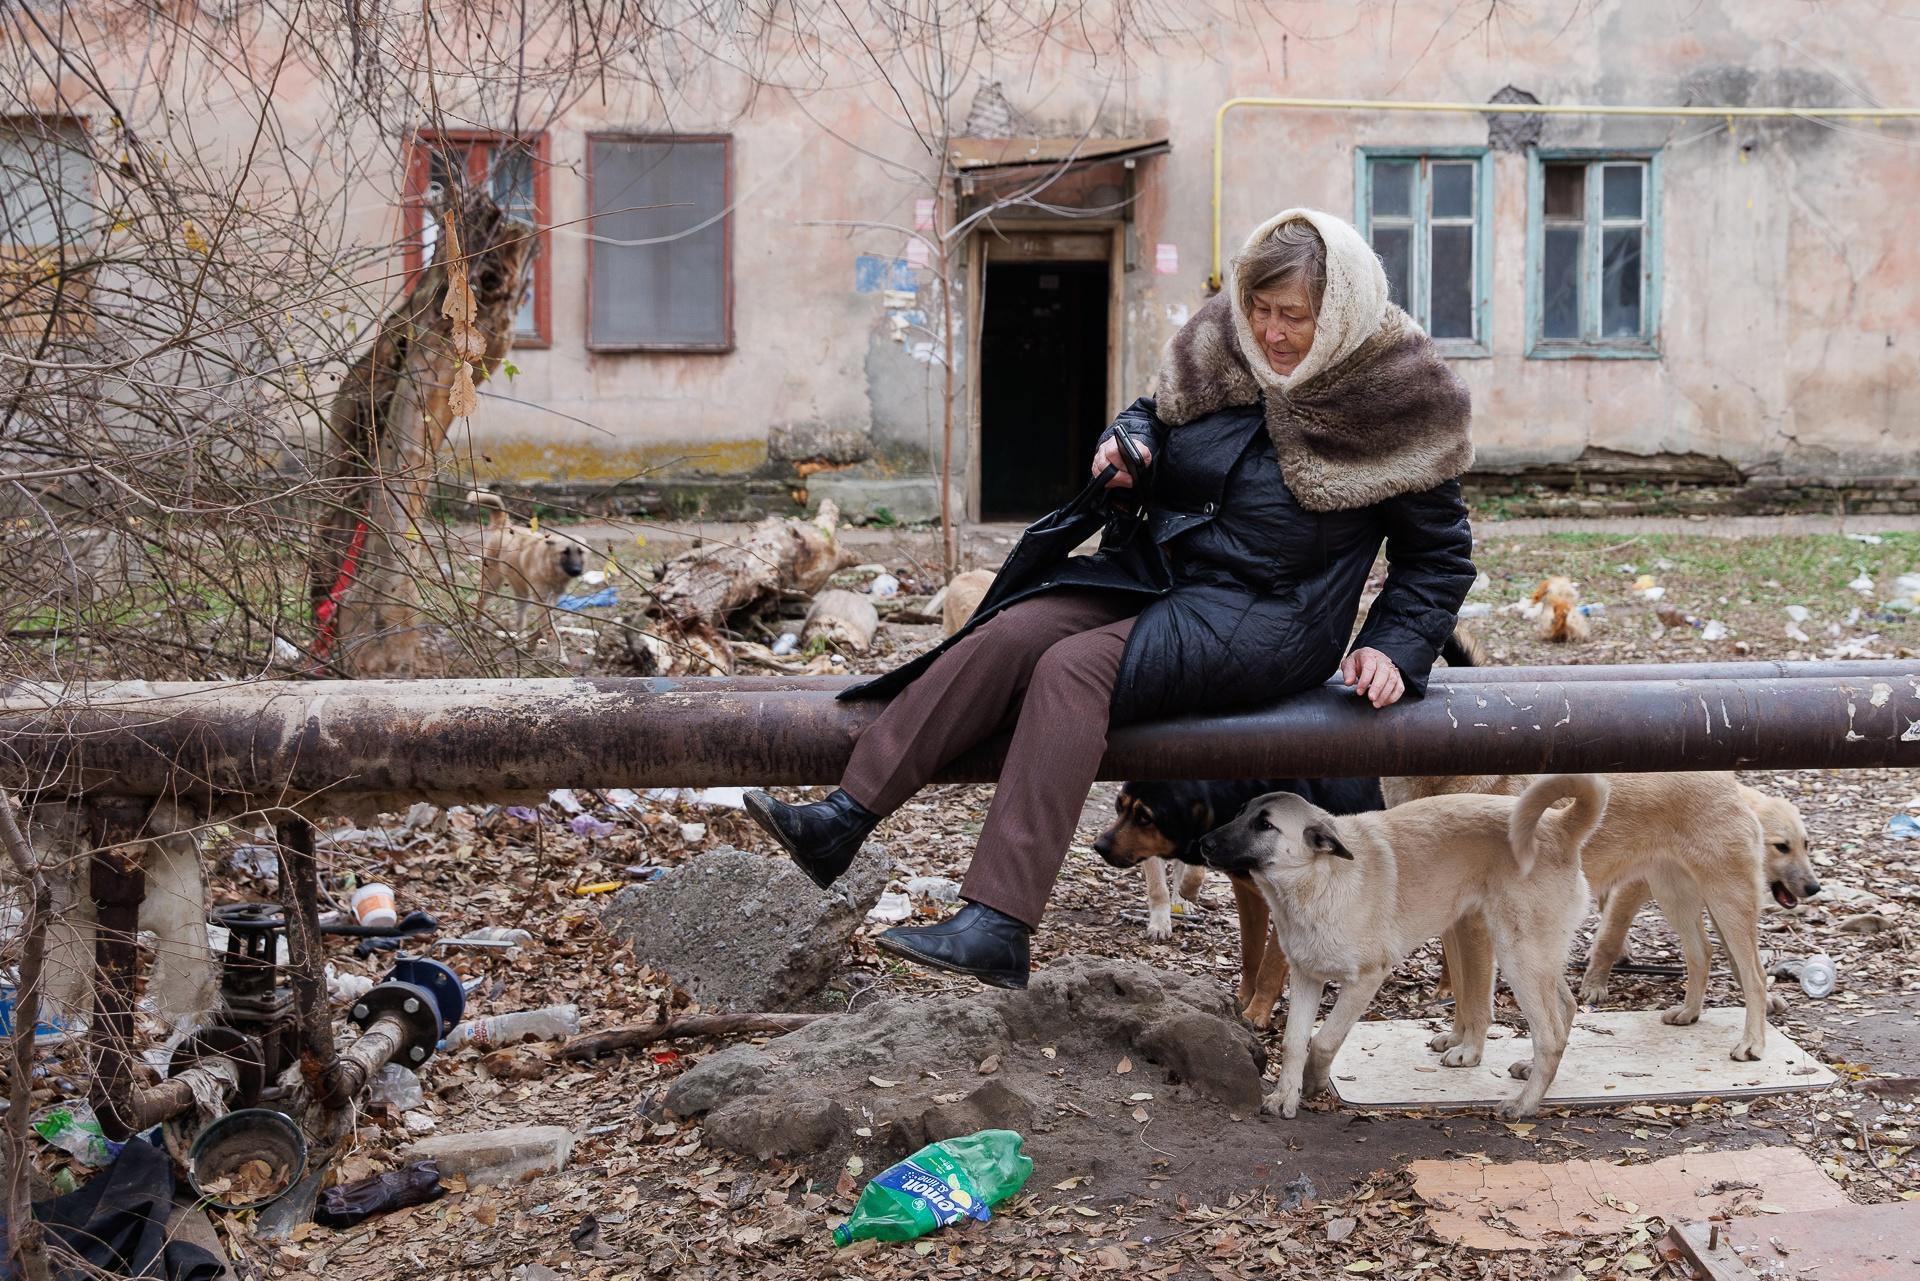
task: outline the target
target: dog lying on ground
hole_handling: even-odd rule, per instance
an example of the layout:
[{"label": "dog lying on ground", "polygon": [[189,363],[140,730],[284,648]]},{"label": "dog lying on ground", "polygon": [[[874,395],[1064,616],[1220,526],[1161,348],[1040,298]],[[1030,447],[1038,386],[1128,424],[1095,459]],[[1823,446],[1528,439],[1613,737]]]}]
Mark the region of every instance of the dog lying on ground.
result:
[{"label": "dog lying on ground", "polygon": [[[1094,852],[1113,868],[1143,867],[1149,906],[1147,936],[1160,941],[1172,935],[1172,904],[1168,889],[1169,871],[1177,875],[1177,897],[1186,904],[1195,902],[1206,871],[1196,848],[1198,840],[1232,818],[1251,799],[1278,791],[1291,792],[1338,816],[1382,809],[1380,786],[1375,779],[1267,779],[1205,781],[1127,782],[1116,801],[1116,818],[1093,843]],[[1258,1029],[1270,1027],[1274,1007],[1286,985],[1287,963],[1284,953],[1273,945],[1266,901],[1243,879],[1232,880],[1240,931],[1242,967],[1236,1001],[1244,1016]]]},{"label": "dog lying on ground", "polygon": [[[1583,872],[1594,891],[1605,896],[1638,883],[1648,884],[1688,948],[1688,1003],[1670,1012],[1669,1022],[1690,1022],[1699,1015],[1691,994],[1705,992],[1707,951],[1683,925],[1705,908],[1726,948],[1743,994],[1746,1019],[1730,1057],[1741,1061],[1759,1059],[1765,1044],[1767,997],[1757,938],[1760,903],[1769,874],[1760,821],[1742,786],[1729,773],[1608,774],[1612,792],[1605,820],[1583,850]],[[1469,917],[1444,937],[1446,957],[1456,992],[1454,1027],[1431,1042],[1448,1067],[1479,1064],[1492,1018],[1495,971],[1491,944],[1483,924]],[[1390,806],[1443,795],[1519,795],[1533,782],[1527,775],[1383,778],[1383,793]],[[1808,865],[1802,877],[1790,855],[1781,884],[1790,895],[1819,888]]]},{"label": "dog lying on ground", "polygon": [[[500,496],[487,491],[475,490],[467,493],[467,501],[491,508],[492,514],[482,535],[480,589],[484,598],[504,597],[516,605],[514,632],[523,632],[528,611],[538,606],[552,625],[552,606],[570,583],[584,572],[585,547],[577,541],[552,531],[513,526]],[[553,629],[556,645],[563,649],[556,625]]]},{"label": "dog lying on ground", "polygon": [[952,636],[967,624],[992,584],[996,574],[991,570],[975,569],[956,575],[938,595],[943,631],[946,636]]},{"label": "dog lying on ground", "polygon": [[[1607,811],[1609,783],[1596,775],[1542,777],[1516,799],[1492,795],[1443,795],[1374,813],[1337,817],[1291,793],[1274,793],[1252,802],[1233,823],[1198,842],[1206,863],[1253,882],[1270,907],[1275,932],[1292,968],[1280,1080],[1261,1110],[1294,1117],[1302,1098],[1329,1088],[1332,1060],[1392,969],[1419,945],[1470,917],[1483,922],[1527,1022],[1535,1053],[1522,1090],[1497,1110],[1505,1119],[1532,1115],[1553,1082],[1577,1009],[1564,977],[1567,953],[1588,901],[1581,869],[1582,848]],[[1317,1036],[1313,1027],[1327,983],[1339,983],[1338,997]],[[1548,810],[1567,797],[1574,804],[1562,813]]]},{"label": "dog lying on ground", "polygon": [[[1687,1026],[1697,1021],[1702,1011],[1712,949],[1702,917],[1703,904],[1694,893],[1691,879],[1659,870],[1648,880],[1618,886],[1608,894],[1602,908],[1602,921],[1591,948],[1582,981],[1581,1001],[1596,1005],[1605,999],[1610,970],[1623,954],[1626,937],[1635,914],[1649,901],[1656,901],[1679,937],[1686,965],[1686,985],[1683,1003],[1663,1013],[1663,1022]],[[1759,820],[1764,851],[1766,891],[1773,900],[1788,909],[1820,892],[1820,885],[1808,855],[1808,836],[1800,813],[1791,802],[1736,783],[1741,797]]]}]

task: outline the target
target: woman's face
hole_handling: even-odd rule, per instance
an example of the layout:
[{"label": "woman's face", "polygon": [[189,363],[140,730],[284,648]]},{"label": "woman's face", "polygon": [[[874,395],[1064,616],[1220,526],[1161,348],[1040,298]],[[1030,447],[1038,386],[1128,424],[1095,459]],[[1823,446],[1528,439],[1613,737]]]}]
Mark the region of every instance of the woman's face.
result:
[{"label": "woman's face", "polygon": [[1309,295],[1304,285],[1296,281],[1252,291],[1250,299],[1250,326],[1271,368],[1280,375],[1291,375],[1308,353],[1314,340],[1316,325]]}]

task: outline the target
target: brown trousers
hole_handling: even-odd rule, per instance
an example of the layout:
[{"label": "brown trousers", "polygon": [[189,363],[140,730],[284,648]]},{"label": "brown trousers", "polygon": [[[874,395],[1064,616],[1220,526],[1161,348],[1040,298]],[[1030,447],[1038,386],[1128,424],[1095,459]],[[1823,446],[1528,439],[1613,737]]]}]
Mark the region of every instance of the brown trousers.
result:
[{"label": "brown trousers", "polygon": [[957,643],[893,700],[858,740],[840,787],[864,807],[882,816],[896,810],[946,763],[1011,724],[1012,741],[961,895],[1037,928],[1106,747],[1111,693],[1142,597],[1124,593],[1057,591],[1030,598],[999,613]]}]

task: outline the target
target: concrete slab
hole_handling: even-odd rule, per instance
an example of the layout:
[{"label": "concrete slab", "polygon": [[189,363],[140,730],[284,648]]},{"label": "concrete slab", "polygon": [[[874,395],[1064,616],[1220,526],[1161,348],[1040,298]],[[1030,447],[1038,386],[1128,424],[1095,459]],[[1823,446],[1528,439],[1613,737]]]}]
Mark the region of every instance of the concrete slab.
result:
[{"label": "concrete slab", "polygon": [[1906,1201],[1872,1205],[1851,1205],[1815,1211],[1737,1218],[1724,1229],[1723,1237],[1758,1275],[1814,1276],[1862,1281],[1904,1281],[1920,1275],[1920,1202]]},{"label": "concrete slab", "polygon": [[[1708,1097],[1742,1097],[1825,1089],[1837,1080],[1834,1074],[1775,1027],[1769,1027],[1765,1057],[1756,1062],[1736,1062],[1727,1057],[1745,1015],[1739,1008],[1708,1008],[1695,1026],[1677,1027],[1661,1023],[1659,1011],[1602,1011],[1578,1015],[1563,1064],[1546,1098],[1548,1106],[1617,1105],[1640,1100],[1680,1101]],[[1488,1108],[1511,1096],[1518,1086],[1508,1073],[1509,1064],[1532,1056],[1531,1042],[1510,1028],[1494,1027],[1481,1065],[1473,1068],[1444,1068],[1426,1042],[1443,1026],[1433,1019],[1361,1022],[1350,1035],[1331,1071],[1340,1101],[1353,1107],[1452,1110]]]}]

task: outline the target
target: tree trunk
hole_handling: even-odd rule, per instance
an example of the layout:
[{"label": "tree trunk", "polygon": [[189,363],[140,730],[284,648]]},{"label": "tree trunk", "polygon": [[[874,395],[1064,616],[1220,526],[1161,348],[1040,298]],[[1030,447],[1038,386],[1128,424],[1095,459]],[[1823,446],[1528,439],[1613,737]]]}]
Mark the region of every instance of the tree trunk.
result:
[{"label": "tree trunk", "polygon": [[[465,364],[478,364],[482,378],[496,368],[511,346],[513,319],[531,282],[531,228],[507,217],[484,191],[468,194],[442,241],[440,259],[427,268],[384,320],[370,346],[346,373],[330,409],[321,514],[309,560],[309,589],[316,627],[312,654],[330,674],[360,677],[414,675],[421,668],[419,585],[424,548],[421,532],[438,457],[454,418],[471,411]],[[461,307],[470,289],[474,310],[469,324]]]}]

